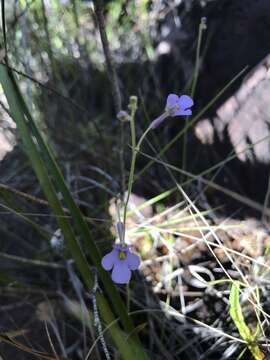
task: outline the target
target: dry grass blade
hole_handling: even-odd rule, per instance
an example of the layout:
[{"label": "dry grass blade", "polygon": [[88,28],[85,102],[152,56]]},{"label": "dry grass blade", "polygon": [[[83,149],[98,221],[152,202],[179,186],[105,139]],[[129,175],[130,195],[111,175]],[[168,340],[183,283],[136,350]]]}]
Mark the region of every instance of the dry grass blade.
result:
[{"label": "dry grass blade", "polygon": [[2,341],[5,343],[15,347],[19,350],[31,354],[37,358],[37,359],[56,360],[69,360],[71,359],[61,357],[59,356],[55,357],[47,353],[38,351],[30,348],[13,339],[14,338],[9,335],[1,333],[0,336],[0,341]]}]

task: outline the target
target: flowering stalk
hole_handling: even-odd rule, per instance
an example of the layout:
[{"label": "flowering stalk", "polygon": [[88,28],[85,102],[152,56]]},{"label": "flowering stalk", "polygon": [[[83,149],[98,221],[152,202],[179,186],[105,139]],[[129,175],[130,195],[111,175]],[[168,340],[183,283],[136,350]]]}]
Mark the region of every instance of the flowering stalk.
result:
[{"label": "flowering stalk", "polygon": [[132,188],[134,177],[136,158],[139,151],[142,143],[147,134],[153,129],[156,129],[164,120],[170,116],[174,117],[175,116],[184,115],[189,116],[193,113],[190,109],[193,105],[193,101],[188,95],[183,95],[179,97],[174,94],[170,94],[167,99],[165,110],[161,115],[151,122],[151,123],[144,133],[142,135],[137,144],[136,143],[135,119],[135,115],[137,110],[137,96],[130,96],[130,101],[129,108],[131,112],[130,116],[128,117],[130,124],[131,131],[132,153],[131,167],[130,170],[129,177],[127,194],[127,198],[125,202],[123,218],[124,232],[124,237],[122,245],[124,244],[125,240],[125,229],[127,212],[128,204]]},{"label": "flowering stalk", "polygon": [[132,189],[136,160],[137,154],[136,139],[135,120],[135,116],[137,109],[137,105],[138,101],[136,96],[131,96],[130,98],[130,102],[129,107],[131,112],[130,117],[131,142],[132,144],[132,157],[130,170],[129,175],[128,185],[127,196],[124,207],[123,221],[124,229],[123,244],[121,245],[124,245],[125,241],[125,229],[128,204],[130,196]]},{"label": "flowering stalk", "polygon": [[141,145],[145,137],[151,130],[156,128],[168,117],[181,116],[185,115],[187,116],[192,115],[192,111],[190,109],[193,105],[193,100],[187,95],[178,96],[174,94],[170,94],[167,98],[165,110],[159,117],[152,121],[137,143],[136,142],[135,115],[136,114],[138,101],[136,96],[131,96],[129,104],[130,115],[125,111],[120,111],[118,114],[118,119],[122,121],[129,121],[130,123],[132,150],[132,156],[128,182],[127,197],[124,205],[123,222],[118,222],[116,226],[120,244],[115,244],[112,251],[103,257],[102,262],[102,266],[105,270],[110,271],[112,270],[112,279],[115,283],[122,284],[126,284],[129,282],[131,275],[131,270],[139,269],[140,259],[138,255],[134,254],[129,250],[130,246],[127,246],[125,242],[125,233],[127,213],[128,204],[130,197],[134,180],[134,176],[136,160]]},{"label": "flowering stalk", "polygon": [[135,167],[137,155],[140,149],[141,144],[146,136],[151,130],[155,128],[165,119],[169,116],[169,113],[165,111],[165,112],[153,121],[142,135],[137,144],[136,143],[135,117],[136,112],[137,108],[137,97],[133,96],[130,99],[129,109],[130,107],[131,113],[129,118],[131,133],[132,156],[128,185],[127,196],[124,207],[123,221],[124,227],[124,237],[123,242],[125,238],[125,229],[128,204],[132,189],[133,182],[134,178]]}]

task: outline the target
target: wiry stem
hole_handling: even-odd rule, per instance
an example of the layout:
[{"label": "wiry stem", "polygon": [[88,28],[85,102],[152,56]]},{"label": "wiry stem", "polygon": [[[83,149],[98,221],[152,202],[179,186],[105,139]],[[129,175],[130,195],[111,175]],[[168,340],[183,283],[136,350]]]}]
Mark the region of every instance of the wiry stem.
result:
[{"label": "wiry stem", "polygon": [[[202,43],[203,31],[206,30],[206,18],[202,17],[201,20],[199,27],[198,35],[198,39],[196,51],[196,56],[194,72],[192,81],[191,90],[191,97],[194,98],[195,93],[199,74],[200,66],[200,57],[201,47]],[[182,165],[182,169],[185,170],[186,168],[186,164],[187,156],[186,152],[187,148],[187,131],[184,132],[183,141],[183,146]],[[187,127],[188,123],[188,117],[186,117],[185,120],[185,128]]]},{"label": "wiry stem", "polygon": [[118,79],[115,67],[108,40],[107,36],[103,11],[102,0],[94,0],[94,7],[97,20],[101,39],[107,67],[109,79],[111,84],[113,99],[116,113],[120,112],[122,108],[122,104],[121,95]]},{"label": "wiry stem", "polygon": [[[105,22],[103,12],[103,7],[102,0],[94,0],[94,8],[96,17],[98,24],[100,35],[106,62],[108,75],[110,81],[113,99],[115,110],[117,115],[122,109],[122,102],[120,88],[115,66],[111,52],[106,31]],[[120,130],[120,166],[122,182],[122,195],[124,194],[125,184],[125,176],[124,153],[124,125],[121,121]]]},{"label": "wiry stem", "polygon": [[132,189],[133,182],[134,176],[135,168],[137,153],[136,140],[135,119],[135,115],[137,108],[137,100],[136,98],[136,103],[135,105],[134,103],[132,107],[132,103],[130,100],[131,115],[130,122],[131,135],[132,149],[132,157],[128,183],[127,197],[125,201],[123,218],[124,230],[124,240],[125,238],[125,229],[127,212],[128,204]]},{"label": "wiry stem", "polygon": [[135,115],[137,108],[137,98],[133,96],[130,99],[130,103],[129,107],[131,111],[130,118],[131,139],[132,145],[132,154],[131,165],[129,175],[128,185],[127,196],[124,207],[123,221],[124,227],[124,233],[123,242],[125,242],[125,232],[127,212],[128,204],[130,197],[134,180],[135,167],[137,155],[140,149],[141,144],[147,135],[150,131],[158,126],[164,119],[168,117],[168,113],[166,110],[164,113],[154,120],[153,120],[149,126],[139,139],[138,143],[136,143],[135,117]]}]

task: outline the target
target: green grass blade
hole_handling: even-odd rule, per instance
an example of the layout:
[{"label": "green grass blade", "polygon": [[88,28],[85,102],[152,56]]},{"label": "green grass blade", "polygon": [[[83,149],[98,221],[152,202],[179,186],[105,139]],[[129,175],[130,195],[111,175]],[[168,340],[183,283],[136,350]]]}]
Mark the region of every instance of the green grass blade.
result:
[{"label": "green grass blade", "polygon": [[28,130],[23,112],[19,104],[16,92],[10,79],[6,68],[2,65],[0,65],[0,81],[2,85],[9,104],[10,110],[16,123],[21,136],[24,148],[28,155],[43,190],[57,218],[59,224],[68,243],[71,252],[81,273],[85,279],[89,278],[87,282],[88,286],[91,286],[89,275],[91,272],[85,257],[80,249],[79,245],[75,239],[75,235],[69,223],[64,216],[65,214],[59,201],[55,190],[46,170],[44,163],[40,156],[33,139]]},{"label": "green grass blade", "polygon": [[127,216],[130,216],[136,212],[134,211],[139,211],[144,209],[145,207],[150,206],[166,198],[173,193],[176,189],[177,188],[174,188],[169,190],[162,192],[164,193],[159,194],[156,196],[148,200],[143,202],[143,203],[137,206],[136,207],[134,210],[130,210],[127,212]]},{"label": "green grass blade", "polygon": [[133,332],[134,327],[127,313],[126,309],[116,288],[107,272],[101,267],[101,257],[93,239],[87,224],[64,181],[62,174],[49,146],[47,145],[35,123],[20,92],[14,77],[10,71],[9,76],[14,88],[16,92],[21,106],[28,120],[29,130],[31,130],[32,134],[36,139],[40,148],[40,153],[51,175],[57,189],[63,194],[63,199],[73,218],[76,230],[81,236],[84,243],[89,251],[90,258],[93,264],[96,268],[108,294],[112,300],[112,302],[116,312],[119,316],[124,327],[127,332]]},{"label": "green grass blade", "polygon": [[255,360],[263,360],[264,356],[258,346],[254,343],[255,339],[246,323],[243,315],[241,306],[239,298],[240,296],[240,283],[236,281],[232,283],[229,300],[230,306],[230,315],[234,322],[234,323],[238,330],[240,335],[243,340],[247,341],[249,349],[253,356]]},{"label": "green grass blade", "polygon": [[[56,189],[48,174],[48,169],[51,173],[51,175],[65,199],[78,230],[86,241],[91,250],[95,252],[90,255],[98,256],[93,263],[99,265],[97,270],[102,272],[102,279],[114,305],[119,306],[118,311],[121,316],[122,323],[128,333],[132,332],[134,328],[128,316],[119,294],[105,271],[101,268],[99,260],[100,258],[97,248],[92,244],[90,231],[66,186],[60,171],[56,163],[39,132],[24,102],[12,73],[4,66],[0,64],[0,80],[9,105],[10,110],[19,130],[24,147],[26,151],[43,190],[57,218],[58,223],[68,244],[68,248],[83,279],[89,291],[91,291],[93,284],[93,275],[84,254],[69,222],[66,217],[56,193]],[[134,352],[131,343],[120,341],[120,329],[116,323],[110,329],[111,336],[122,355],[124,359],[135,359],[135,355],[143,359],[147,359],[143,349],[139,346],[139,352]],[[104,296],[98,293],[96,297],[98,306],[102,317],[106,324],[112,323],[115,319],[108,303]]]}]

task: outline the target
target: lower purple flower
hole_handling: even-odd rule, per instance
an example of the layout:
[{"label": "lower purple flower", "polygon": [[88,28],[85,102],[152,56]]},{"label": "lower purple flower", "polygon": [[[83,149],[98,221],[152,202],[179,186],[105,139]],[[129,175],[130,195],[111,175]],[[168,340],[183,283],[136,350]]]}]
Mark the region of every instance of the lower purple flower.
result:
[{"label": "lower purple flower", "polygon": [[118,244],[113,245],[113,250],[102,258],[102,266],[105,270],[109,271],[113,269],[112,274],[112,279],[115,283],[122,284],[127,284],[131,277],[131,270],[137,270],[140,264],[140,257],[130,251],[130,246],[125,246]]}]

